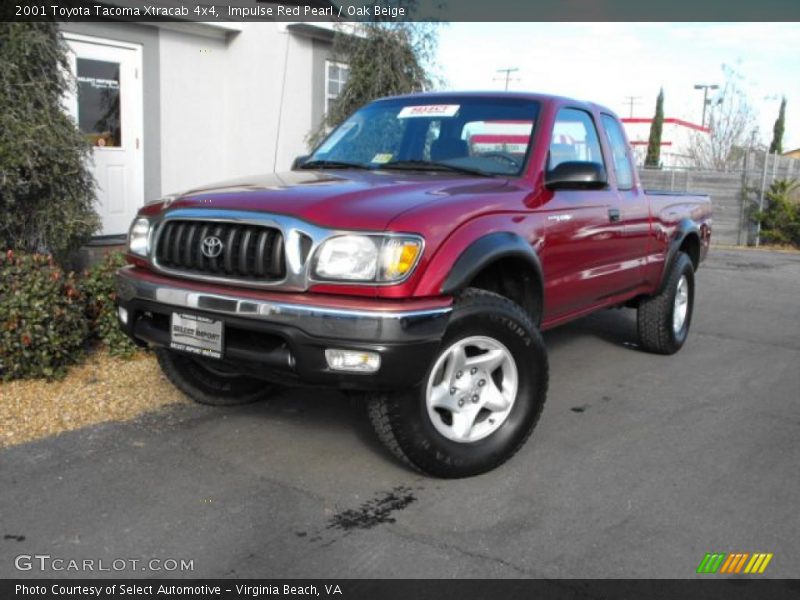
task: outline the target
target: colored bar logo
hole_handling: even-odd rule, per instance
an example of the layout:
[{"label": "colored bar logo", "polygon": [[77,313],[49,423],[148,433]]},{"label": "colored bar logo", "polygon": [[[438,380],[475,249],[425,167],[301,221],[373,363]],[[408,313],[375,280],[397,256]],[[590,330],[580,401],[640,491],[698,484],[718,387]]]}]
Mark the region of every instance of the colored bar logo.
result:
[{"label": "colored bar logo", "polygon": [[772,558],[774,553],[706,553],[703,559],[695,571],[699,574],[763,574]]}]

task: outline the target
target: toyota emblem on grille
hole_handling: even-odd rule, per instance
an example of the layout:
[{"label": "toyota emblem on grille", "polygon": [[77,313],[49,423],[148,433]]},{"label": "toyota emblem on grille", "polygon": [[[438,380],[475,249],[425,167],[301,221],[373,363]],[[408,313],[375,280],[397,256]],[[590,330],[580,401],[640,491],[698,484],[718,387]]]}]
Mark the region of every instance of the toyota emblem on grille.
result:
[{"label": "toyota emblem on grille", "polygon": [[210,236],[203,239],[201,244],[201,248],[203,255],[209,258],[217,258],[222,253],[223,247],[222,241],[217,236]]}]

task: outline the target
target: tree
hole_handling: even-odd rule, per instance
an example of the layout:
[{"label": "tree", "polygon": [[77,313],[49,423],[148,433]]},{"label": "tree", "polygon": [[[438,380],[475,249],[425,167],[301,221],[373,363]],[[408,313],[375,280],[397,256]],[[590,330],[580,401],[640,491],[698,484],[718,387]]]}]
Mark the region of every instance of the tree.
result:
[{"label": "tree", "polygon": [[700,132],[694,133],[687,153],[695,167],[719,170],[727,170],[739,166],[745,149],[757,136],[756,114],[742,87],[743,75],[734,67],[723,65],[724,82],[717,96],[711,100],[708,115],[708,123],[709,133]]},{"label": "tree", "polygon": [[782,154],[782,141],[784,133],[785,123],[786,97],[783,97],[780,105],[779,114],[774,124],[772,141],[769,148],[769,153],[774,154]]},{"label": "tree", "polygon": [[648,145],[645,163],[645,167],[658,167],[660,163],[660,153],[664,115],[663,107],[664,97],[663,87],[657,97],[655,113],[650,129]]},{"label": "tree", "polygon": [[436,24],[425,22],[361,22],[346,30],[338,28],[334,42],[334,56],[350,68],[347,82],[320,125],[309,137],[309,145],[314,148],[327,132],[336,127],[362,106],[380,97],[423,91],[432,87],[433,79],[427,67],[434,55],[437,39]]},{"label": "tree", "polygon": [[781,245],[791,245],[800,249],[800,181],[776,180],[771,185],[766,194],[766,207],[763,212],[757,212],[754,217],[761,227],[760,234],[763,241]]},{"label": "tree", "polygon": [[0,249],[18,249],[50,253],[62,261],[96,231],[99,220],[93,208],[95,187],[87,162],[90,157],[89,145],[63,107],[63,100],[72,83],[68,68],[66,48],[54,23],[0,22],[0,134]]}]

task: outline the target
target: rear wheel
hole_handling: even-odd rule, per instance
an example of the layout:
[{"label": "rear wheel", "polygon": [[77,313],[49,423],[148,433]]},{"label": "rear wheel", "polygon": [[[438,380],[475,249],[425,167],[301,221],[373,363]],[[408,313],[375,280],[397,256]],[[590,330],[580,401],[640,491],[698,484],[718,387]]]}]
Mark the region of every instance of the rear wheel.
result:
[{"label": "rear wheel", "polygon": [[174,385],[188,396],[199,403],[216,406],[231,406],[251,403],[267,397],[274,387],[258,379],[247,377],[227,368],[223,363],[212,363],[210,359],[195,358],[163,348],[157,348],[156,353],[157,359],[163,372]]},{"label": "rear wheel", "polygon": [[680,252],[673,262],[661,292],[640,302],[637,312],[637,328],[641,347],[650,352],[662,354],[673,354],[683,346],[687,337],[692,318],[694,298],[694,269],[692,261],[687,254]]},{"label": "rear wheel", "polygon": [[459,298],[439,352],[421,385],[409,391],[378,394],[372,397],[369,407],[370,418],[382,442],[403,461],[428,474],[451,478],[476,475],[497,467],[516,453],[531,433],[541,412],[546,394],[548,368],[545,348],[539,333],[523,309],[504,297],[483,290],[469,289]]}]

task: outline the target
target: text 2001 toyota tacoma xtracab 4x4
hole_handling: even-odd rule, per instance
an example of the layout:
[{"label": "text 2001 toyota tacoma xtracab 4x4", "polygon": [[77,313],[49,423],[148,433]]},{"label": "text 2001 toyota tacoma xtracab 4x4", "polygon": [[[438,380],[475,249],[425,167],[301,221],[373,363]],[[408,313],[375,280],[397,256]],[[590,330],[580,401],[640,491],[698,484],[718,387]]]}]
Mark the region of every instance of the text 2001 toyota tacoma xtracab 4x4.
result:
[{"label": "text 2001 toyota tacoma xtracab 4x4", "polygon": [[636,308],[641,348],[668,355],[683,346],[691,323],[696,269],[709,250],[712,211],[707,197],[645,193],[639,183],[623,128],[613,113],[597,105],[542,94],[480,94],[427,94],[381,99],[361,109],[330,134],[310,156],[298,159],[290,172],[225,183],[162,199],[141,209],[129,232],[128,266],[118,272],[119,315],[123,327],[135,341],[155,347],[161,368],[175,385],[199,402],[221,406],[252,401],[269,394],[272,384],[324,385],[367,392],[370,417],[381,440],[401,459],[426,473],[446,477],[469,476],[492,469],[513,455],[531,434],[542,409],[547,389],[548,363],[540,331],[604,308],[625,305]]}]

